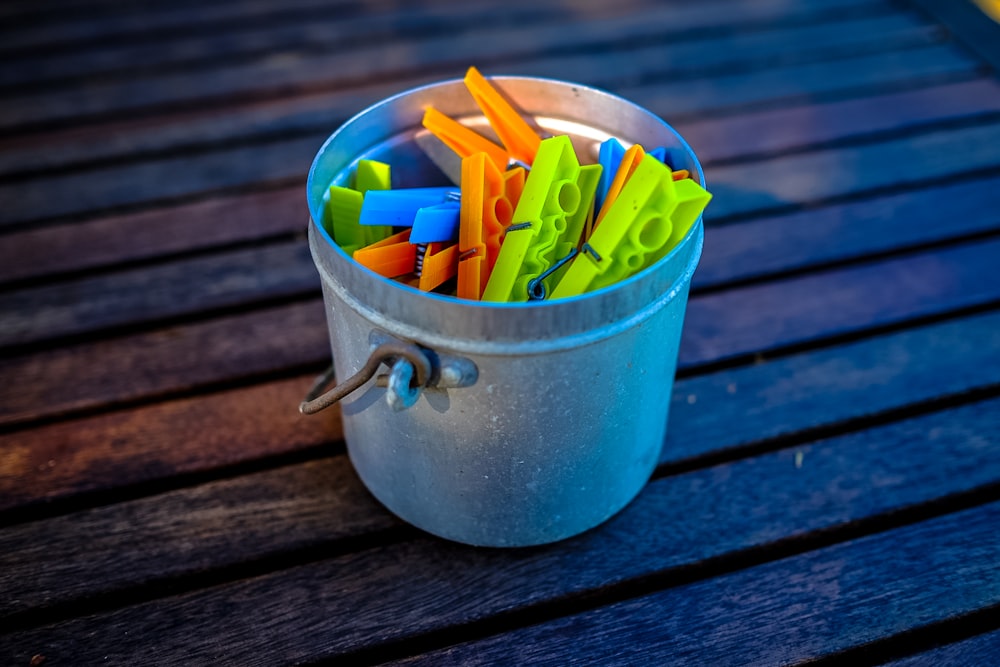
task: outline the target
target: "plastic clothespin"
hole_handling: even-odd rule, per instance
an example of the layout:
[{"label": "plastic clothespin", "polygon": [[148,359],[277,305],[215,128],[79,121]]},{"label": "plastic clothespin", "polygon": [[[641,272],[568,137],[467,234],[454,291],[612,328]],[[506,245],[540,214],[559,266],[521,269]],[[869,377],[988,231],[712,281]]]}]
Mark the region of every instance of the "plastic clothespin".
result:
[{"label": "plastic clothespin", "polygon": [[460,201],[448,201],[440,204],[420,208],[417,212],[413,221],[410,242],[414,244],[421,244],[435,242],[452,242],[458,240],[460,216]]},{"label": "plastic clothespin", "polygon": [[429,291],[434,289],[457,274],[459,261],[459,244],[429,243],[424,252],[418,286],[422,291]]},{"label": "plastic clothespin", "polygon": [[[363,159],[358,161],[354,176],[353,189],[364,195],[373,190],[382,191],[391,189],[391,169],[389,164],[372,160]],[[392,226],[384,225],[368,227],[364,230],[366,244],[371,244],[388,237],[392,234]]]},{"label": "plastic clothespin", "polygon": [[616,200],[610,207],[603,224],[596,228],[553,291],[552,298],[570,297],[613,284],[637,272],[666,255],[687,233],[711,198],[710,194],[691,179],[675,182],[668,167],[656,160],[642,160]]},{"label": "plastic clothespin", "polygon": [[349,255],[367,244],[364,228],[359,225],[359,219],[363,201],[363,195],[355,190],[340,186],[332,185],[329,189],[329,196],[326,207],[329,223],[327,230],[331,235],[336,243]]},{"label": "plastic clothespin", "polygon": [[407,229],[373,244],[355,251],[353,257],[356,261],[379,274],[389,278],[393,278],[404,275],[413,271],[416,263],[416,246],[409,242],[411,229]]},{"label": "plastic clothespin", "polygon": [[671,151],[672,157],[668,157],[668,149],[664,147],[659,147],[646,154],[665,164],[673,170],[672,174],[673,180],[678,181],[686,178],[690,178],[690,172],[685,169],[675,169],[676,164],[680,162]]},{"label": "plastic clothespin", "polygon": [[396,227],[412,227],[418,209],[443,203],[448,200],[452,192],[456,196],[459,191],[453,187],[430,187],[426,188],[411,188],[379,191],[371,190],[365,196],[360,212],[359,222],[362,226],[377,225]]},{"label": "plastic clothespin", "polygon": [[[521,161],[529,165],[533,165],[542,139],[522,116],[485,78],[475,67],[470,67],[464,79],[465,85],[503,144],[510,158]],[[506,167],[506,163],[498,166],[502,170]]]},{"label": "plastic clothespin", "polygon": [[596,230],[619,195],[628,180],[634,173],[644,156],[644,151],[641,145],[634,143],[624,154],[601,207],[598,212],[591,233]]},{"label": "plastic clothespin", "polygon": [[524,169],[519,167],[502,173],[483,152],[466,157],[462,162],[462,188],[459,241],[458,294],[460,298],[479,300],[495,264],[500,247],[503,230],[508,226],[523,189],[525,174]]},{"label": "plastic clothespin", "polygon": [[598,161],[602,167],[602,171],[595,197],[596,210],[600,210],[621,162],[626,150],[618,140],[612,137],[601,143],[598,155]]},{"label": "plastic clothespin", "polygon": [[513,222],[507,229],[498,257],[483,294],[483,301],[524,301],[528,299],[528,283],[542,274],[559,258],[554,257],[557,244],[568,234],[576,233],[577,239],[567,239],[570,244],[575,246],[594,195],[599,175],[600,165],[589,165],[586,172],[581,169],[568,136],[562,135],[542,141],[512,218]]},{"label": "plastic clothespin", "polygon": [[486,153],[499,170],[505,169],[511,157],[505,149],[467,127],[445,115],[432,107],[427,107],[422,122],[423,126],[462,158],[481,152]]}]

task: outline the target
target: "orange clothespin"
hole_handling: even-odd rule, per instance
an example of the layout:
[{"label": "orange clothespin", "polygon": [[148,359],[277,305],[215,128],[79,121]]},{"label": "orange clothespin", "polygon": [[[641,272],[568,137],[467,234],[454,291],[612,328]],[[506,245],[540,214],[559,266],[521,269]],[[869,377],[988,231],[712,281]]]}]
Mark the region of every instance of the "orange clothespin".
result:
[{"label": "orange clothespin", "polygon": [[465,85],[499,137],[510,157],[530,165],[534,162],[541,138],[511,105],[483,76],[475,67],[470,67],[464,79]]},{"label": "orange clothespin", "polygon": [[353,257],[357,261],[368,268],[385,277],[392,278],[407,274],[413,271],[416,263],[416,246],[409,243],[411,229],[407,229],[383,240],[355,251]]},{"label": "orange clothespin", "polygon": [[632,176],[645,154],[641,145],[635,144],[626,150],[600,210],[597,215],[590,233],[600,224],[620,194],[627,180]]},{"label": "orange clothespin", "polygon": [[672,172],[672,177],[674,181],[679,181],[684,179],[691,178],[689,171],[685,169],[681,169]]},{"label": "orange clothespin", "polygon": [[434,289],[457,274],[459,261],[459,244],[449,244],[441,242],[428,243],[419,266],[419,279],[418,288],[424,291],[429,291]]},{"label": "orange clothespin", "polygon": [[467,127],[436,110],[432,107],[427,107],[422,122],[423,126],[432,133],[462,158],[481,152],[486,153],[497,168],[502,171],[507,167],[510,157],[505,149]]},{"label": "orange clothespin", "polygon": [[524,184],[524,169],[519,167],[504,173],[497,169],[484,153],[477,153],[462,160],[462,191],[460,215],[458,283],[458,297],[467,299],[480,300],[500,248],[503,231],[509,224]]}]

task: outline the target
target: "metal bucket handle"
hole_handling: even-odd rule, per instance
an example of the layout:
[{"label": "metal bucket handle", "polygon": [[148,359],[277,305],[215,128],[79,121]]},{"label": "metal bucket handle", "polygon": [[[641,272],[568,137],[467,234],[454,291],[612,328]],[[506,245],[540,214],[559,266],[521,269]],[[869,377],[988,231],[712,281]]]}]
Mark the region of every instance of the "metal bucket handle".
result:
[{"label": "metal bucket handle", "polygon": [[394,411],[401,411],[415,404],[423,388],[455,388],[472,386],[478,380],[478,369],[472,361],[465,358],[439,354],[411,343],[398,340],[384,334],[372,332],[371,338],[375,346],[364,366],[346,380],[330,389],[325,390],[336,378],[333,364],[317,378],[299,407],[300,412],[307,415],[314,414],[338,402],[367,383],[384,363],[390,367],[390,374],[376,377],[376,385],[387,388],[386,400]]}]

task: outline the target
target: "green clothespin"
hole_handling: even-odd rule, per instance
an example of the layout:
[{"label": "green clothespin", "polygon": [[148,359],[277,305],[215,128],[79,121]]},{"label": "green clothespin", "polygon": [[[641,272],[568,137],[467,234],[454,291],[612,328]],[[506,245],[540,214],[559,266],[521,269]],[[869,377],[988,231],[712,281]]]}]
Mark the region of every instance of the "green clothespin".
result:
[{"label": "green clothespin", "polygon": [[[354,189],[363,195],[370,190],[389,190],[391,186],[391,170],[389,164],[371,160],[361,159],[358,163],[354,177]],[[382,240],[392,235],[393,231],[392,226],[368,226],[364,229],[366,246]]]},{"label": "green clothespin", "polygon": [[552,292],[552,298],[570,297],[611,285],[638,272],[662,258],[687,234],[712,197],[707,191],[691,179],[674,181],[669,167],[654,159],[645,159],[640,162],[603,220],[584,245]]},{"label": "green clothespin", "polygon": [[335,185],[330,185],[324,220],[324,225],[335,241],[346,253],[352,256],[355,250],[382,240],[392,234],[392,228],[388,226],[361,226],[359,222],[364,193],[370,190],[390,190],[390,168],[388,164],[370,160],[360,160],[353,175],[353,187],[349,188]]},{"label": "green clothespin", "polygon": [[568,135],[547,138],[541,142],[512,218],[512,224],[508,227],[494,267],[482,297],[483,301],[526,301],[529,297],[529,283],[543,274],[559,259],[557,252],[575,249],[593,200],[601,169],[600,165],[580,166]]}]

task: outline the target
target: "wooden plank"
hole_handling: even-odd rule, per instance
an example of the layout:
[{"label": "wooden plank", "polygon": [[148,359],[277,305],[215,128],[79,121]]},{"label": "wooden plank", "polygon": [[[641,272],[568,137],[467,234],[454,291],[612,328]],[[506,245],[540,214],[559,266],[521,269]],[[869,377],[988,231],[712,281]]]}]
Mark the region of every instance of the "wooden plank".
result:
[{"label": "wooden plank", "polygon": [[304,372],[311,367],[319,370],[329,359],[329,344],[322,303],[317,300],[304,302],[182,326],[78,345],[69,345],[31,355],[0,360],[0,374],[8,380],[0,391],[0,424],[79,410],[111,407],[116,404],[181,392],[222,382],[231,382],[264,374]]},{"label": "wooden plank", "polygon": [[691,145],[704,163],[747,158],[756,155],[771,155],[778,152],[801,150],[805,146],[815,145],[889,131],[908,131],[935,122],[991,116],[1000,111],[1000,82],[994,79],[980,79],[970,81],[833,102],[751,112],[732,117],[697,120],[677,124],[677,128]]},{"label": "wooden plank", "polygon": [[[992,240],[980,243],[832,271],[814,273],[775,284],[755,285],[692,299],[689,304],[680,353],[684,366],[717,361],[735,356],[753,354],[893,322],[995,301],[1000,280],[984,280],[1000,251],[1000,241]],[[795,304],[793,317],[777,316],[783,308],[778,302]]]},{"label": "wooden plank", "polygon": [[[783,451],[655,481],[628,508],[602,528],[553,546],[527,550],[474,549],[426,537],[335,557],[228,584],[9,635],[7,657],[17,659],[26,651],[90,662],[98,655],[123,664],[139,654],[160,664],[200,661],[223,650],[228,661],[241,664],[273,664],[328,658],[503,614],[507,626],[544,620],[546,612],[524,615],[523,610],[558,599],[565,614],[598,589],[605,599],[620,585],[634,594],[682,582],[690,565],[751,552],[780,556],[804,548],[807,535],[842,530],[955,494],[968,494],[1000,480],[1000,468],[986,434],[1000,433],[1000,409],[991,401],[814,444],[805,450],[797,467],[795,451]],[[758,591],[753,600],[772,600],[775,609],[792,596],[792,614],[813,595],[815,604],[847,604],[871,594],[881,577],[896,584],[901,601],[920,603],[919,595],[942,596],[934,609],[947,617],[1000,599],[995,575],[1000,549],[993,527],[1000,514],[996,503],[725,576],[722,590]],[[721,591],[717,578],[652,595],[660,623],[683,622],[697,633],[718,628],[718,618],[682,601]],[[176,521],[166,528],[197,555],[218,548],[213,534],[203,546],[196,525],[201,520],[224,524],[216,510],[195,506],[196,512],[169,512]],[[647,597],[592,612],[623,636],[626,620],[650,609]],[[82,586],[100,579],[53,555],[54,576]],[[7,599],[47,596],[50,591],[32,592],[30,577],[18,577],[5,567],[5,581],[18,592]],[[26,532],[40,526],[27,524],[0,532],[18,548],[32,548]],[[524,646],[560,640],[581,641],[583,636],[535,635],[536,625],[513,634],[532,637]],[[918,623],[912,612],[886,613],[880,605],[863,607],[907,628]],[[107,568],[111,587],[131,568]],[[154,564],[135,555],[121,555],[148,572]],[[253,522],[280,535],[281,526],[256,516]],[[753,624],[754,605],[736,609],[744,621]],[[142,531],[148,522],[131,513],[132,530]],[[581,620],[572,616],[545,624],[558,627]],[[224,512],[247,512],[241,503],[227,503]],[[772,587],[790,579],[797,584],[782,593]],[[690,636],[680,631],[657,635],[668,640]],[[163,500],[148,507],[153,512],[169,511]],[[803,630],[825,631],[824,621],[816,621]],[[120,506],[94,510],[92,515],[123,510]],[[705,503],[723,493],[727,503]],[[753,521],[746,520],[745,507],[754,507]],[[453,629],[442,641],[461,638]],[[803,626],[787,622],[790,634]],[[798,579],[812,570],[814,580]],[[167,557],[165,568],[180,561]],[[266,540],[258,532],[257,549]],[[963,567],[952,567],[959,554]],[[820,618],[841,619],[833,612]]]},{"label": "wooden plank", "polygon": [[[734,451],[738,447],[819,432],[841,423],[852,423],[905,409],[910,404],[925,404],[981,391],[1000,383],[994,360],[1000,347],[1000,312],[987,314],[874,338],[849,345],[786,357],[770,362],[679,380],[674,387],[670,425],[660,464],[672,464]],[[0,436],[0,512],[95,492],[109,493],[123,487],[137,488],[163,479],[237,465],[242,462],[315,449],[341,437],[339,409],[330,410],[317,417],[303,419],[294,409],[312,379],[306,376],[52,424]]]},{"label": "wooden plank", "polygon": [[[34,22],[27,27],[22,25],[4,35],[4,48],[0,52],[16,54],[25,49],[41,49],[46,47],[89,46],[95,43],[118,41],[123,38],[157,40],[168,39],[184,32],[228,31],[237,26],[280,25],[285,22],[301,23],[322,14],[324,10],[349,16],[358,12],[360,3],[344,0],[325,2],[319,0],[290,0],[277,6],[264,2],[221,2],[208,5],[162,5],[158,7],[112,8],[107,11],[96,10],[82,15],[70,15],[70,20],[61,20],[59,15],[47,15],[45,22]],[[382,6],[371,9],[385,9],[385,3],[371,3]]]},{"label": "wooden plank", "polygon": [[99,168],[80,173],[49,176],[28,182],[0,186],[0,226],[130,206],[141,203],[147,206],[177,198],[240,187],[248,189],[298,182],[303,177],[322,142],[318,137],[305,137],[282,142],[239,147],[204,153],[196,157],[182,156],[118,166]]},{"label": "wooden plank", "polygon": [[993,631],[922,653],[885,663],[885,667],[933,667],[941,665],[987,665],[1000,663],[1000,631]]},{"label": "wooden plank", "polygon": [[[199,33],[199,21],[209,17],[197,9],[187,8],[180,14],[174,13],[186,32],[148,31],[144,40],[106,40],[88,43],[85,48],[38,51],[19,58],[19,68],[0,72],[0,86],[30,84],[37,88],[42,83],[75,77],[129,73],[217,65],[221,62],[257,58],[278,52],[291,55],[348,50],[390,40],[417,41],[439,34],[455,33],[483,24],[529,24],[609,17],[626,12],[641,12],[649,9],[649,3],[635,0],[619,5],[610,5],[592,0],[579,1],[571,12],[529,2],[510,2],[503,13],[483,2],[437,4],[423,3],[393,7],[391,15],[376,8],[358,12],[358,4],[339,9],[330,3],[297,0],[280,8],[286,12],[297,4],[296,11],[276,20],[270,16],[265,24],[253,18],[262,9],[274,9],[238,3],[224,10],[238,15],[214,29],[211,40]],[[159,16],[147,10],[143,14],[142,29],[149,30]],[[116,27],[100,20],[101,28]],[[45,32],[51,38],[53,31],[51,24]],[[209,11],[220,11],[217,2]]]},{"label": "wooden plank", "polygon": [[[901,250],[908,246],[933,244],[951,238],[996,230],[1000,224],[996,211],[1000,209],[1000,176],[971,178],[952,184],[922,187],[918,190],[880,197],[869,197],[858,201],[707,228],[705,250],[692,282],[695,288],[709,287],[726,282],[758,278],[771,274],[852,259],[867,255]],[[940,208],[945,201],[948,211],[947,221],[942,220]]]},{"label": "wooden plank", "polygon": [[688,81],[666,81],[657,87],[641,86],[617,87],[615,92],[653,110],[663,117],[673,119],[690,119],[710,109],[713,113],[741,111],[792,102],[813,102],[961,80],[972,78],[979,62],[967,58],[949,44],[934,47],[837,60],[833,63],[818,63],[763,70],[749,77],[738,74]]},{"label": "wooden plank", "polygon": [[1000,385],[1000,369],[989,361],[1000,354],[1000,313],[989,313],[792,356],[767,362],[679,380],[674,387],[667,438],[660,459],[661,464],[672,464],[711,457],[749,445],[797,440],[836,428],[856,426],[873,418],[912,410],[915,404],[926,404],[970,394]]},{"label": "wooden plank", "polygon": [[0,512],[100,492],[111,492],[125,488],[139,489],[164,479],[229,468],[241,463],[327,447],[334,453],[341,435],[340,410],[333,409],[307,419],[295,409],[312,382],[312,375],[160,403],[36,428],[29,431],[0,435]]},{"label": "wooden plank", "polygon": [[35,229],[8,235],[0,246],[0,283],[82,271],[110,265],[160,259],[179,253],[203,250],[236,243],[258,241],[305,231],[309,216],[302,185],[274,190],[228,196],[134,213],[110,216],[78,223]]},{"label": "wooden plank", "polygon": [[[578,49],[602,44],[610,36],[631,35],[630,42],[644,36],[657,38],[718,25],[719,10],[698,3],[674,7],[667,7],[614,20],[587,22],[572,30],[565,25],[543,25],[454,35],[442,43],[426,42],[418,49],[407,43],[390,43],[344,53],[311,55],[308,59],[278,59],[200,69],[194,74],[183,73],[152,75],[137,81],[96,83],[85,88],[33,93],[11,99],[0,112],[0,130],[12,130],[22,125],[34,125],[158,107],[217,101],[236,96],[245,99],[345,87],[377,80],[397,79],[397,91],[407,87],[405,79],[429,80],[455,77],[471,62],[509,63],[516,58],[520,74],[564,77],[571,61],[579,62],[589,75],[581,83],[617,87],[622,77],[638,71],[659,71],[663,77],[675,78],[677,70],[658,63],[644,63],[616,50],[595,61],[592,54]],[[831,70],[829,63],[783,68],[789,72],[783,77],[758,73],[760,84],[742,84],[740,93],[755,100],[770,96],[766,91],[773,86],[777,95],[803,94],[802,89],[819,88],[826,91],[892,80],[970,74],[975,62],[946,45],[854,58]],[[760,5],[743,3],[726,10],[724,17],[735,25],[758,17]],[[544,57],[560,45],[572,45],[575,55]],[[691,95],[705,90],[685,81]],[[810,82],[817,76],[829,77],[829,83]],[[585,32],[598,32],[597,45]],[[69,114],[65,105],[72,105],[75,113]],[[683,87],[680,81],[665,88]],[[769,7],[764,14],[777,15]]]},{"label": "wooden plank", "polygon": [[256,302],[273,303],[280,299],[295,299],[319,294],[320,282],[307,245],[302,239],[250,249],[231,251],[77,280],[70,283],[0,293],[0,347],[78,335],[131,324],[153,322],[230,307],[246,307]]},{"label": "wooden plank", "polygon": [[788,156],[750,165],[736,165],[712,168],[705,175],[715,198],[709,213],[716,220],[753,214],[762,209],[781,209],[903,185],[930,182],[968,172],[996,167],[1000,156],[993,148],[1000,140],[1000,122],[955,129],[941,130],[871,145]]},{"label": "wooden plank", "polygon": [[[103,406],[286,369],[319,366],[328,354],[327,332],[319,302],[309,302],[110,340],[82,344],[0,360],[0,373],[9,380],[0,390],[0,424]],[[771,285],[757,285],[694,298],[689,304],[679,366],[686,368],[823,339],[995,302],[1000,294],[1000,282],[982,280],[1000,252],[1000,241],[993,240],[792,279]]]},{"label": "wooden plank", "polygon": [[[396,663],[410,665],[485,665],[499,659],[524,664],[561,664],[568,654],[585,663],[648,661],[670,663],[694,658],[712,665],[789,664],[813,660],[1000,603],[1000,539],[994,527],[1000,519],[1000,503],[991,504],[710,580],[659,593]],[[872,604],[872,592],[892,590],[879,604]]]},{"label": "wooden plank", "polygon": [[[669,47],[655,45],[632,51],[637,45],[621,41],[621,33],[629,33],[632,40],[648,38],[655,18],[668,15],[645,2],[625,7],[593,1],[574,5],[575,13],[540,5],[512,6],[499,14],[494,7],[476,5],[403,9],[388,20],[383,16],[367,14],[339,18],[332,12],[309,22],[307,31],[301,26],[272,26],[259,30],[222,36],[210,41],[195,36],[173,40],[169,43],[112,44],[75,53],[44,54],[22,61],[21,67],[0,73],[0,86],[24,94],[24,84],[35,90],[52,87],[46,83],[80,75],[122,78],[140,69],[145,75],[162,68],[216,67],[227,60],[246,60],[278,51],[301,57],[334,51],[369,50],[375,43],[404,42],[421,51],[426,40],[454,39],[468,29],[501,28],[524,30],[530,25],[559,24],[579,34],[579,40],[594,50],[626,50],[641,58],[663,53],[674,67],[701,56],[701,67],[734,62],[730,50],[705,48],[702,40],[673,42]],[[841,53],[850,46],[861,49],[880,50],[926,44],[941,38],[939,29],[903,12],[885,15],[889,8],[884,4],[876,4],[871,13],[861,14],[856,3],[848,6],[847,16],[829,16],[829,9],[799,4],[790,9],[791,18],[808,22],[816,14],[828,20],[817,26],[807,24],[793,32],[781,27],[728,36],[735,50],[748,50],[759,58],[770,53],[786,58],[795,57],[789,46],[797,42],[805,52]],[[869,35],[884,31],[886,42],[879,46]],[[606,20],[616,24],[617,34],[600,28]],[[669,29],[669,18],[659,21],[660,30]],[[469,55],[470,63],[485,55],[477,51]],[[648,13],[651,19],[642,25],[637,19]],[[562,39],[545,47],[568,46]],[[723,14],[720,29],[729,25]],[[491,57],[504,57],[503,49]],[[789,23],[788,16],[778,22]]]}]

